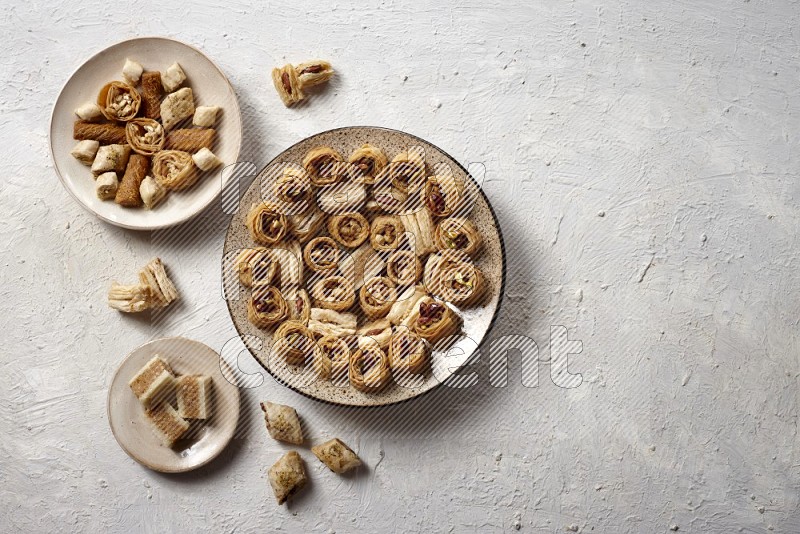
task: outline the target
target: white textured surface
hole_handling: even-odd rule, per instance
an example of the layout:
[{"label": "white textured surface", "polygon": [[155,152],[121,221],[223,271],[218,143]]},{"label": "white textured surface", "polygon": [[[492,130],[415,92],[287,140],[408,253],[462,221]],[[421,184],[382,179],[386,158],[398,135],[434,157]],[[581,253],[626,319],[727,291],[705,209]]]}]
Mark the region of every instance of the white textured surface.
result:
[{"label": "white textured surface", "polygon": [[[798,325],[797,155],[800,118],[800,4],[787,1],[530,2],[468,1],[412,7],[391,1],[321,4],[298,0],[283,7],[251,2],[124,4],[94,1],[5,5],[0,89],[2,285],[0,289],[3,389],[0,405],[0,522],[7,531],[337,531],[503,531],[664,532],[674,525],[684,532],[797,532],[800,528],[800,459],[797,445]],[[356,124],[385,125],[421,135],[463,160],[486,164],[485,189],[497,209],[511,254],[506,302],[495,334],[530,334],[546,356],[549,325],[562,323],[585,348],[570,364],[585,380],[576,390],[559,390],[543,374],[538,389],[520,386],[518,358],[512,358],[509,387],[442,392],[382,414],[329,409],[268,382],[244,395],[244,413],[258,424],[257,401],[269,398],[298,406],[313,440],[338,435],[359,450],[369,469],[354,477],[337,478],[304,451],[313,485],[289,509],[275,506],[264,472],[284,448],[257,432],[235,442],[223,459],[196,473],[175,477],[151,473],[131,461],[115,443],[106,423],[105,390],[122,355],[154,336],[184,334],[219,349],[235,335],[217,287],[225,219],[212,211],[198,222],[210,229],[201,236],[182,240],[180,231],[150,236],[105,226],[79,208],[57,182],[49,162],[47,132],[50,106],[71,71],[96,50],[124,37],[154,34],[169,35],[201,47],[227,72],[239,95],[245,117],[246,157],[260,166],[290,143],[325,128]],[[158,324],[113,313],[103,303],[111,277],[128,278],[155,253],[162,256],[175,273],[185,301]],[[305,108],[285,110],[270,86],[268,72],[273,65],[317,56],[330,59],[341,75]]]}]

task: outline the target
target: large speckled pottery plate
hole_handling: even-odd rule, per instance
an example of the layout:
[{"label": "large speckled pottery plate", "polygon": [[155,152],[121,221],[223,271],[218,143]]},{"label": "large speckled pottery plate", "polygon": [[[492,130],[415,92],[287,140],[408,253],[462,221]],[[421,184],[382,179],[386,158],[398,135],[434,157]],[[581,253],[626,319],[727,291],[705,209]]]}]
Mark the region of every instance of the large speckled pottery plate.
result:
[{"label": "large speckled pottery plate", "polygon": [[[241,115],[235,92],[222,70],[197,48],[171,39],[159,37],[143,37],[128,40],[115,44],[97,53],[78,68],[65,84],[53,108],[50,126],[50,147],[54,168],[64,186],[78,203],[104,221],[122,227],[137,230],[151,230],[168,227],[186,221],[201,211],[218,197],[228,176],[222,170],[238,160],[242,135]],[[191,87],[195,98],[195,106],[215,105],[221,108],[215,127],[216,133],[213,151],[222,160],[223,165],[204,173],[198,183],[183,191],[172,192],[152,210],[120,207],[113,200],[101,201],[95,193],[95,183],[89,166],[81,163],[69,154],[77,142],[73,138],[73,124],[78,119],[73,110],[88,102],[94,104],[101,88],[110,81],[123,81],[121,70],[127,57],[138,62],[148,71],[163,71],[178,61],[188,78],[181,87]]]},{"label": "large speckled pottery plate", "polygon": [[[488,200],[478,184],[456,160],[434,145],[413,135],[390,129],[374,127],[348,127],[323,132],[302,140],[281,153],[261,171],[243,196],[238,212],[233,215],[224,245],[223,266],[223,285],[232,320],[244,343],[252,354],[277,381],[308,397],[333,404],[364,407],[389,405],[409,400],[432,390],[447,380],[463,366],[484,338],[496,318],[503,292],[505,280],[505,263],[503,239],[496,217]],[[474,261],[484,274],[487,289],[480,306],[462,310],[454,307],[463,318],[463,328],[457,339],[443,348],[437,345],[431,356],[431,365],[425,374],[412,380],[394,380],[383,390],[377,393],[363,393],[347,384],[337,384],[318,378],[312,369],[303,369],[287,364],[283,358],[271,353],[272,330],[259,328],[248,322],[247,307],[249,290],[240,284],[235,269],[235,258],[242,249],[256,246],[245,224],[248,211],[255,204],[265,201],[274,201],[272,186],[286,164],[300,164],[308,151],[319,146],[330,146],[345,157],[366,143],[380,147],[389,159],[412,147],[420,147],[424,152],[428,175],[438,174],[443,165],[449,167],[454,175],[465,187],[465,198],[470,198],[468,216],[483,236],[482,254]],[[359,327],[366,322],[357,300],[351,311],[359,315]],[[306,266],[304,277],[309,279],[309,270]],[[328,235],[323,226],[321,235]]]}]

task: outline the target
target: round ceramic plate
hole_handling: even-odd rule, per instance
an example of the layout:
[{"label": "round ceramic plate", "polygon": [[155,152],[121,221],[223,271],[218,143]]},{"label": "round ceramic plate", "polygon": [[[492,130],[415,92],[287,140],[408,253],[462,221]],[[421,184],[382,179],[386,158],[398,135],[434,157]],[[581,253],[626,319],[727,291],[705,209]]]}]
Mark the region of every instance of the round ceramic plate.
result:
[{"label": "round ceramic plate", "polygon": [[[66,189],[85,208],[111,224],[136,230],[151,230],[171,226],[187,220],[201,211],[218,197],[223,186],[223,168],[236,162],[239,156],[242,134],[240,110],[234,90],[221,70],[199,50],[181,42],[159,37],[146,37],[120,42],[94,55],[75,71],[63,88],[53,108],[50,129],[50,147],[55,169]],[[222,108],[215,125],[217,131],[214,152],[225,164],[204,174],[199,182],[185,191],[172,192],[152,210],[123,208],[112,201],[103,201],[97,198],[94,187],[95,183],[89,168],[69,155],[76,142],[73,138],[73,125],[78,118],[74,113],[75,109],[87,102],[96,102],[98,91],[109,81],[122,80],[121,71],[127,57],[138,62],[147,70],[163,71],[177,61],[188,76],[182,87],[191,87],[195,97],[195,105],[215,105]]]},{"label": "round ceramic plate", "polygon": [[[409,400],[430,391],[451,377],[471,356],[494,322],[502,298],[505,279],[504,245],[499,225],[488,200],[478,184],[458,162],[436,146],[415,136],[395,130],[375,127],[348,127],[323,132],[300,141],[280,154],[262,170],[243,196],[238,212],[233,215],[224,246],[223,265],[223,282],[227,302],[234,325],[247,348],[272,376],[280,382],[309,397],[334,404],[352,406],[383,406]],[[270,356],[271,331],[259,329],[248,321],[246,303],[249,291],[240,285],[232,268],[237,253],[240,249],[256,246],[244,224],[250,206],[270,197],[275,178],[287,163],[299,163],[310,149],[322,145],[330,146],[345,157],[367,142],[382,149],[389,159],[410,147],[422,147],[429,172],[445,164],[466,187],[465,191],[473,206],[468,216],[480,232],[484,242],[481,255],[475,262],[483,272],[488,290],[480,306],[458,311],[463,319],[463,329],[460,339],[446,350],[432,353],[431,369],[419,380],[402,384],[393,383],[379,393],[362,393],[347,385],[340,387],[328,381],[311,379],[280,358]],[[359,327],[365,322],[363,314],[359,314]]]},{"label": "round ceramic plate", "polygon": [[[129,456],[144,466],[157,471],[171,473],[188,471],[204,465],[221,453],[233,436],[238,423],[240,402],[238,389],[224,377],[221,370],[226,364],[221,361],[219,354],[204,344],[184,338],[177,337],[154,340],[135,349],[122,363],[115,374],[108,393],[108,418],[115,439]],[[176,375],[199,374],[210,376],[212,380],[211,399],[211,417],[205,423],[193,422],[188,433],[190,437],[181,440],[172,448],[166,447],[154,432],[145,416],[144,409],[128,385],[130,380],[154,355],[158,355],[170,365]]]}]

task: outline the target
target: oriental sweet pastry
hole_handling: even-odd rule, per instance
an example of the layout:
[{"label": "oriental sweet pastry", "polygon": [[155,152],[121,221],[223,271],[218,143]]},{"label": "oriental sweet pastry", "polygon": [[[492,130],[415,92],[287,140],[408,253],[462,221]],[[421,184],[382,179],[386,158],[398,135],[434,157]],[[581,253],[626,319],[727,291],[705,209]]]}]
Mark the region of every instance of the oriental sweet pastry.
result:
[{"label": "oriental sweet pastry", "polygon": [[259,404],[264,413],[265,421],[268,432],[273,439],[296,445],[301,445],[304,441],[303,433],[297,413],[295,409],[289,406],[270,402],[263,402]]},{"label": "oriental sweet pastry", "polygon": [[383,317],[388,313],[398,296],[395,283],[385,277],[374,277],[366,281],[359,291],[359,303],[363,312],[368,318],[372,319]]},{"label": "oriental sweet pastry", "polygon": [[400,249],[393,252],[389,257],[386,263],[386,270],[388,278],[393,282],[399,286],[403,286],[415,284],[419,280],[422,275],[422,265],[418,256],[414,251]]},{"label": "oriental sweet pastry", "polygon": [[141,102],[141,97],[137,90],[132,86],[126,83],[115,81],[107,84],[101,89],[97,99],[97,104],[104,117],[109,120],[126,122],[136,117],[138,113]]},{"label": "oriental sweet pastry", "polygon": [[381,149],[377,147],[367,143],[354,151],[348,158],[348,162],[354,165],[358,171],[358,175],[353,179],[363,184],[374,184],[377,175],[381,172],[388,162],[387,158]]},{"label": "oriental sweet pastry", "polygon": [[247,217],[246,225],[253,239],[258,243],[265,245],[272,245],[281,241],[286,234],[288,225],[286,217],[278,208],[275,204],[262,203],[252,207]]},{"label": "oriental sweet pastry", "polygon": [[282,504],[304,487],[307,482],[307,478],[302,458],[296,451],[289,451],[284,455],[269,469],[268,476],[270,485],[272,488],[278,504]]},{"label": "oriental sweet pastry", "polygon": [[310,293],[315,305],[320,308],[330,309],[336,311],[344,311],[350,308],[355,302],[355,293],[352,282],[343,276],[329,276],[317,280],[311,287]]},{"label": "oriental sweet pastry", "polygon": [[334,71],[328,62],[321,60],[315,60],[294,65],[288,64],[272,70],[272,78],[274,86],[285,106],[289,107],[305,99],[303,89],[326,82],[333,76]]},{"label": "oriental sweet pastry", "polygon": [[367,394],[381,394],[393,379],[410,375],[420,382],[431,369],[432,351],[438,342],[460,333],[463,323],[460,310],[480,304],[486,292],[487,280],[475,261],[480,258],[481,236],[469,218],[453,216],[462,212],[464,184],[442,165],[430,173],[422,149],[414,147],[389,159],[380,147],[360,141],[344,162],[340,152],[329,146],[317,146],[307,152],[302,161],[284,162],[266,174],[260,193],[273,201],[254,205],[245,218],[253,246],[242,251],[236,261],[236,274],[245,288],[249,288],[247,307],[250,323],[272,334],[271,354],[280,362],[315,370],[318,379]]},{"label": "oriental sweet pastry", "polygon": [[143,118],[134,119],[127,123],[126,128],[126,138],[128,143],[134,152],[147,156],[151,156],[158,152],[164,147],[165,141],[165,133],[163,128],[159,122],[153,119]]},{"label": "oriental sweet pastry", "polygon": [[304,158],[302,164],[308,174],[312,184],[318,187],[332,184],[338,181],[339,176],[337,172],[338,167],[337,163],[342,162],[342,156],[330,147],[320,146],[309,151]]},{"label": "oriental sweet pastry", "polygon": [[164,446],[171,448],[188,432],[190,425],[187,421],[183,419],[171,404],[167,403],[162,403],[145,411],[145,415],[147,419],[151,424],[154,432],[161,440]]},{"label": "oriental sweet pastry", "polygon": [[331,216],[328,220],[327,225],[328,232],[337,242],[346,247],[350,248],[354,248],[360,245],[369,237],[370,231],[370,225],[367,219],[361,214],[357,212]]},{"label": "oriental sweet pastry", "polygon": [[342,474],[352,469],[359,467],[362,463],[356,453],[340,440],[337,437],[322,444],[312,447],[312,451],[316,457],[335,473]]},{"label": "oriental sweet pastry", "polygon": [[185,375],[178,378],[176,395],[178,408],[178,414],[184,419],[207,420],[210,416],[210,411],[212,380],[211,377],[203,375]]},{"label": "oriental sweet pastry", "polygon": [[224,163],[212,151],[218,142],[216,126],[222,108],[214,105],[195,107],[195,95],[191,87],[185,87],[186,75],[178,63],[174,63],[163,72],[146,70],[136,59],[127,58],[120,74],[125,81],[110,81],[102,87],[95,102],[86,102],[74,110],[78,118],[74,123],[73,138],[79,142],[71,152],[72,156],[89,167],[96,178],[95,191],[100,200],[115,200],[120,207],[155,209],[169,192],[189,188],[197,182],[202,173],[216,169]]},{"label": "oriental sweet pastry", "polygon": [[393,372],[406,372],[412,374],[419,374],[424,372],[428,367],[428,360],[430,352],[430,348],[426,341],[406,327],[397,327],[391,336],[388,348],[388,354],[390,366]]},{"label": "oriental sweet pastry", "polygon": [[174,285],[167,275],[164,265],[159,258],[155,258],[139,272],[139,283],[132,285],[122,285],[114,282],[108,294],[108,303],[111,308],[127,313],[140,312],[148,309],[166,306],[178,298],[178,292]]},{"label": "oriental sweet pastry", "polygon": [[247,303],[248,320],[255,325],[262,328],[271,326],[281,322],[288,317],[288,308],[284,298],[277,287],[263,283],[259,283],[253,286],[252,291]]},{"label": "oriental sweet pastry", "polygon": [[141,368],[137,374],[129,381],[129,385],[134,394],[141,403],[146,407],[150,407],[165,399],[171,393],[175,390],[177,383],[175,376],[170,366],[159,355],[155,355],[145,366]]},{"label": "oriental sweet pastry", "polygon": [[393,250],[399,247],[403,235],[405,231],[403,224],[397,216],[389,215],[382,215],[375,217],[370,228],[370,243],[373,249],[377,251]]},{"label": "oriental sweet pastry", "polygon": [[303,253],[303,258],[307,266],[314,272],[323,272],[336,268],[339,264],[341,256],[341,252],[335,241],[329,237],[317,237],[306,244]]},{"label": "oriental sweet pastry", "polygon": [[351,356],[349,367],[349,372],[350,384],[356,389],[363,392],[377,392],[385,388],[389,383],[391,379],[391,374],[387,355],[375,341],[358,348]]}]

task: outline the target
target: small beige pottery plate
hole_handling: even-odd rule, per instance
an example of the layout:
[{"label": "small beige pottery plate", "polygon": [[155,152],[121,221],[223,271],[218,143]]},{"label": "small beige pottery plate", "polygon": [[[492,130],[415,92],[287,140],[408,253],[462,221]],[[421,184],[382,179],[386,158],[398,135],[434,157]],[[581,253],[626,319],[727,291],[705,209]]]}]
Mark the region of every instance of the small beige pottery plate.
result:
[{"label": "small beige pottery plate", "polygon": [[[236,163],[239,155],[242,137],[241,115],[235,92],[223,72],[203,53],[190,45],[160,37],[147,37],[128,40],[115,44],[96,54],[79,67],[64,86],[53,108],[50,127],[50,148],[55,170],[64,186],[82,206],[106,222],[129,229],[150,230],[172,226],[187,220],[200,212],[219,196],[228,173],[223,172],[224,167]],[[195,105],[215,105],[222,108],[215,125],[216,133],[214,152],[223,161],[223,165],[204,174],[195,185],[184,191],[172,192],[152,210],[124,208],[111,201],[97,199],[94,180],[90,168],[69,155],[76,142],[73,138],[73,124],[78,118],[73,111],[86,102],[95,102],[99,91],[108,81],[123,80],[121,72],[126,58],[136,61],[146,70],[162,72],[175,62],[180,64],[188,78],[181,87],[191,87],[195,97]]]},{"label": "small beige pottery plate", "polygon": [[[226,380],[221,370],[226,364],[221,361],[219,354],[204,344],[184,338],[175,337],[155,340],[140,346],[127,356],[116,372],[108,392],[108,418],[115,439],[129,456],[144,466],[157,471],[171,473],[188,471],[205,465],[221,453],[232,438],[237,427],[240,405],[238,388]],[[212,417],[203,424],[190,427],[191,437],[180,441],[173,449],[164,446],[154,432],[145,416],[144,409],[128,385],[131,378],[156,354],[163,358],[172,368],[176,375],[195,374],[209,375],[212,379]]]}]

